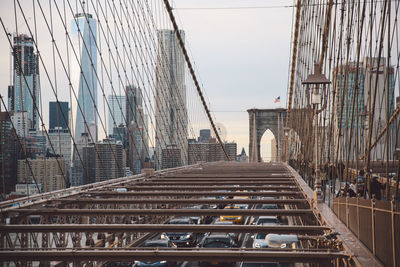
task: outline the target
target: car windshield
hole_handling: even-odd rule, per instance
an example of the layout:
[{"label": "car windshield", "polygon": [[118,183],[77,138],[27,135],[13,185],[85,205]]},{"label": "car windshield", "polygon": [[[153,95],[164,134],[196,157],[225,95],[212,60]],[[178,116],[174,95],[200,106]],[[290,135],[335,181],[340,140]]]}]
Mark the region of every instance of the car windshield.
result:
[{"label": "car windshield", "polygon": [[264,209],[278,209],[277,205],[275,204],[263,204],[261,208]]},{"label": "car windshield", "polygon": [[266,233],[258,233],[255,238],[256,239],[265,239],[266,235]]},{"label": "car windshield", "polygon": [[228,239],[224,238],[207,238],[205,242],[203,247],[210,248],[230,248],[230,243]]},{"label": "car windshield", "polygon": [[258,220],[258,224],[269,223],[278,223],[279,221],[275,218],[261,218]]}]

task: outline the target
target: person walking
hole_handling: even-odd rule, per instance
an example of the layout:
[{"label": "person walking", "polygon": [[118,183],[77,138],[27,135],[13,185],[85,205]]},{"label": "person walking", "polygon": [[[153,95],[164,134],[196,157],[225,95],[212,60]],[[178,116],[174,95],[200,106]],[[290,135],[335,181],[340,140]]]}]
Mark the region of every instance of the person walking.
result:
[{"label": "person walking", "polygon": [[359,173],[356,183],[356,187],[357,191],[356,193],[360,194],[360,196],[364,196],[364,195],[366,192],[366,185],[365,183],[366,179],[364,175],[364,170],[360,170]]},{"label": "person walking", "polygon": [[370,184],[371,197],[373,195],[375,195],[375,199],[380,200],[381,200],[382,195],[381,194],[381,190],[385,189],[386,185],[387,184],[382,185],[382,183],[378,181],[377,177],[375,176],[374,176],[371,181]]}]

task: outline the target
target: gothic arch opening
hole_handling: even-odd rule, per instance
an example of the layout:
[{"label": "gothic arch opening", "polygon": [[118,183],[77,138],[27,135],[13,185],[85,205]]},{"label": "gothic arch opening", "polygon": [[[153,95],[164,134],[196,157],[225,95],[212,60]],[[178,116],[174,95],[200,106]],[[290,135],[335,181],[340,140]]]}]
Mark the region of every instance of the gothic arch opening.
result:
[{"label": "gothic arch opening", "polygon": [[262,162],[266,162],[275,161],[276,159],[275,160],[276,155],[271,154],[276,150],[276,140],[274,135],[270,129],[267,129],[264,133],[261,138],[260,145],[261,160]]},{"label": "gothic arch opening", "polygon": [[[265,132],[268,130],[273,133],[274,136],[277,140],[277,151],[278,156],[277,161],[281,161],[282,155],[284,130],[286,119],[286,110],[280,108],[278,109],[253,109],[247,110],[249,115],[249,158],[250,162],[258,162],[262,161],[261,150],[261,140]],[[268,158],[268,155],[265,156]]]}]

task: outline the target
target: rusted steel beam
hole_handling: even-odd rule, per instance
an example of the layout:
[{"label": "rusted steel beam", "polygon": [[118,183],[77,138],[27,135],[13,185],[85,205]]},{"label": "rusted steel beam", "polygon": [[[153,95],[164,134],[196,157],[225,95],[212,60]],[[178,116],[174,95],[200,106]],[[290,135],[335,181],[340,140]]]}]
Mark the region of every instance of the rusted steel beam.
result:
[{"label": "rusted steel beam", "polygon": [[207,178],[199,176],[200,177],[186,178],[172,178],[174,179],[164,177],[155,179],[150,179],[147,181],[158,181],[163,182],[163,181],[167,182],[171,182],[171,181],[175,182],[180,181],[190,181],[188,182],[195,181],[286,181],[291,180],[294,178],[288,176],[284,177],[271,177],[265,178],[267,177],[259,178]]},{"label": "rusted steel beam", "polygon": [[160,180],[159,180],[152,182],[146,182],[138,183],[138,185],[210,185],[208,186],[225,184],[228,185],[255,185],[257,184],[262,185],[291,184],[295,184],[295,183],[292,179],[283,181],[278,179],[279,180],[257,181],[221,181],[190,181],[168,182],[164,182]]},{"label": "rusted steel beam", "polygon": [[274,216],[282,215],[291,216],[312,215],[313,211],[310,209],[295,209],[291,210],[283,209],[248,209],[250,210],[242,209],[61,209],[45,208],[43,209],[18,209],[8,212],[4,212],[7,214],[19,214],[23,216],[34,215],[79,215],[83,216],[108,215],[122,216],[145,215],[154,216],[161,215],[159,216],[170,215],[186,216],[193,215],[212,215],[216,216],[225,215],[245,215],[249,216],[260,215],[276,215]]},{"label": "rusted steel beam", "polygon": [[340,258],[350,258],[348,254],[341,252],[325,251],[296,251],[274,250],[252,250],[248,249],[244,250],[237,250],[215,249],[211,250],[199,249],[189,250],[177,249],[173,250],[153,249],[145,249],[141,250],[137,248],[129,249],[120,249],[116,248],[110,249],[103,249],[99,248],[95,250],[78,248],[70,249],[58,249],[52,249],[28,251],[22,250],[0,251],[0,259],[3,261],[60,261],[73,262],[89,260],[104,261],[132,261],[136,260],[145,261],[155,261],[159,260],[176,261],[209,261],[211,258],[213,261],[228,262],[253,261],[258,262],[325,262]]},{"label": "rusted steel beam", "polygon": [[60,203],[68,204],[69,203],[76,203],[105,204],[113,203],[118,204],[289,204],[308,203],[306,199],[203,199],[205,198],[197,199],[164,199],[132,198],[128,199],[108,198],[101,199],[83,198],[79,198],[77,199],[65,199],[55,200],[55,202]]},{"label": "rusted steel beam", "polygon": [[254,192],[223,192],[219,191],[201,192],[193,192],[171,191],[144,191],[136,192],[130,191],[126,192],[106,191],[102,191],[98,192],[93,192],[92,195],[107,195],[130,196],[167,196],[171,197],[178,196],[184,197],[199,196],[241,196],[250,196],[248,197],[255,196],[292,196],[301,195],[302,193],[298,191],[290,191]]},{"label": "rusted steel beam", "polygon": [[39,232],[74,232],[78,231],[83,232],[112,232],[116,233],[121,232],[157,232],[155,233],[177,231],[204,233],[207,232],[218,232],[253,233],[277,233],[284,234],[299,233],[303,234],[319,232],[330,229],[330,227],[320,226],[291,226],[287,225],[275,226],[251,225],[215,225],[211,224],[201,225],[189,225],[185,224],[181,225],[175,224],[61,224],[48,224],[42,225],[39,224],[35,225],[4,225],[0,226],[0,232],[3,233]]},{"label": "rusted steel beam", "polygon": [[249,215],[247,216],[256,215],[291,215],[295,216],[312,214],[312,209],[295,209],[291,210],[279,209],[253,209],[249,210],[237,209],[57,209],[47,208],[45,209],[17,209],[10,212],[6,212],[6,214],[20,214],[21,216],[36,215],[73,215],[90,216],[107,215],[124,216],[145,215],[154,216],[161,215],[159,216],[170,215],[184,216],[199,215],[212,215],[216,216],[223,215]]},{"label": "rusted steel beam", "polygon": [[227,173],[223,174],[217,173],[211,173],[211,174],[200,172],[202,173],[185,173],[179,174],[177,173],[173,175],[167,175],[163,177],[170,178],[190,178],[190,179],[199,177],[210,178],[247,178],[245,179],[252,178],[257,178],[274,177],[278,177],[282,176],[287,177],[291,177],[291,173],[289,172],[285,169],[284,171],[263,171],[259,173],[255,173],[250,170],[248,171],[250,172],[240,173]]},{"label": "rusted steel beam", "polygon": [[233,186],[178,186],[180,187],[172,186],[134,186],[131,185],[127,186],[114,186],[110,188],[121,188],[121,187],[134,190],[160,190],[164,191],[171,190],[184,190],[197,191],[202,190],[200,191],[225,190],[258,190],[256,191],[265,190],[298,190],[298,186],[243,186],[239,187]]}]

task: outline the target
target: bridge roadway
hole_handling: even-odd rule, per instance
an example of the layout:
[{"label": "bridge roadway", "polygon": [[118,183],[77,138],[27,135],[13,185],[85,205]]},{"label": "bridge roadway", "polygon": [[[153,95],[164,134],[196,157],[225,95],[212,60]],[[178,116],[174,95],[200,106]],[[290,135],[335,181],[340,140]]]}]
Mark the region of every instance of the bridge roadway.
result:
[{"label": "bridge roadway", "polygon": [[[349,239],[351,235],[338,220],[334,221],[332,216],[323,205],[314,205],[310,198],[311,190],[291,168],[282,163],[245,163],[219,162],[178,168],[116,179],[108,181],[0,203],[1,222],[0,229],[0,261],[10,266],[34,266],[40,263],[44,266],[66,266],[70,264],[77,266],[118,266],[118,262],[132,263],[136,261],[178,261],[184,266],[197,266],[199,262],[210,260],[220,262],[240,262],[244,261],[279,262],[288,266],[364,266],[380,266],[369,254],[364,251],[357,240]],[[156,249],[142,247],[144,241],[159,238],[161,233],[173,231],[189,233],[197,233],[197,242],[207,233],[214,232],[237,233],[239,237],[238,248],[212,249],[203,248],[199,245],[190,248]],[[252,233],[296,234],[300,239],[297,248],[274,248],[252,249]],[[317,248],[316,243],[326,234],[338,228],[344,232],[344,248]],[[236,215],[245,218],[243,225],[217,225],[209,223],[221,215]],[[178,225],[164,224],[172,217],[197,216],[206,220],[201,224]],[[254,225],[255,220],[262,215],[278,216],[282,223],[275,225]],[[227,204],[247,204],[250,209],[222,209]],[[262,204],[277,204],[279,209],[257,209]],[[202,209],[192,207],[203,204]]]}]

